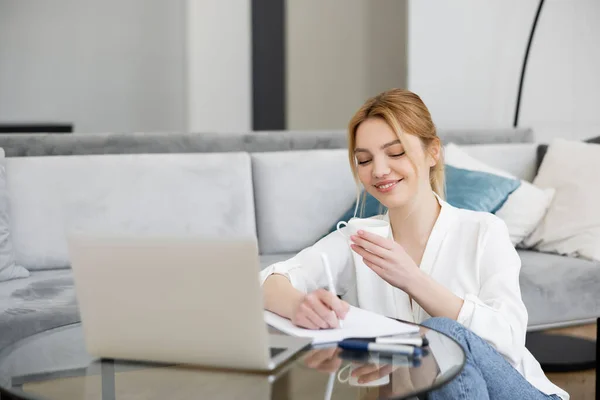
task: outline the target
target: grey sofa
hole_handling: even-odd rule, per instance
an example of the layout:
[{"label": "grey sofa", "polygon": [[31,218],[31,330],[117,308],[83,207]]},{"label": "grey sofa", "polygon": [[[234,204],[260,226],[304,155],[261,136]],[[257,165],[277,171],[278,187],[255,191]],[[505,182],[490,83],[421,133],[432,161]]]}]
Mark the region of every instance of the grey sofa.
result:
[{"label": "grey sofa", "polygon": [[[11,210],[11,231],[17,262],[32,272],[29,278],[0,283],[0,349],[31,334],[79,320],[65,234],[73,229],[125,233],[213,234],[222,236],[257,235],[262,267],[290,256],[322,237],[355,200],[355,186],[347,163],[345,132],[332,132],[272,132],[216,134],[141,133],[137,134],[59,135],[0,135],[0,146],[6,153],[7,186]],[[529,330],[576,324],[593,320],[600,312],[600,293],[596,290],[600,276],[600,265],[587,261],[519,249],[523,263],[521,279],[523,297],[529,312]],[[440,131],[442,141],[466,145],[471,154],[529,180],[535,175],[535,145],[532,130],[525,129],[484,131]]]}]

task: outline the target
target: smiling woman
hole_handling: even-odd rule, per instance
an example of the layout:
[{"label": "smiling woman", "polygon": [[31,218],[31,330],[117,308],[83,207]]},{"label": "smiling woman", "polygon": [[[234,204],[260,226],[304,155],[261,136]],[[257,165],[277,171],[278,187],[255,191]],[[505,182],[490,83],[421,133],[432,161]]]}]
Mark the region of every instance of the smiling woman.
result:
[{"label": "smiling woman", "polygon": [[[412,92],[401,90],[392,90],[370,99],[359,109],[351,120],[348,127],[349,159],[354,177],[364,185],[367,191],[389,208],[393,204],[389,204],[390,197],[381,198],[371,189],[374,184],[380,193],[390,192],[398,182],[406,180],[412,192],[416,191],[416,185],[430,187],[439,196],[444,199],[444,169],[441,142],[437,135],[430,113],[419,97]],[[374,178],[376,182],[370,182],[365,185],[365,180],[370,180],[369,173],[374,172],[379,175],[388,171],[371,171],[376,167],[385,169],[387,165],[375,161],[381,156],[398,161],[392,163],[401,173],[396,180],[392,179],[387,182]],[[379,139],[385,143],[374,143]],[[428,165],[423,165],[423,160]],[[392,186],[380,188],[386,185]],[[429,168],[428,172],[423,170]],[[366,167],[370,164],[371,168]]]},{"label": "smiling woman", "polygon": [[[444,201],[444,166],[441,145],[429,112],[417,94],[401,89],[394,89],[367,100],[350,121],[348,130],[349,160],[359,191],[361,186],[388,209],[387,213],[373,217],[389,222],[391,229],[387,237],[360,230],[347,241],[348,228],[331,233],[290,259],[267,267],[261,273],[266,309],[291,319],[294,324],[311,329],[335,329],[345,317],[349,304],[390,317],[419,323],[449,335],[462,345],[468,358],[465,368],[454,381],[429,395],[431,399],[477,398],[518,399],[568,399],[569,395],[546,378],[538,362],[524,346],[528,315],[522,300],[519,284],[521,262],[502,220],[491,213],[456,208]],[[340,299],[324,288],[329,286],[327,270],[320,259],[325,253]]]}]

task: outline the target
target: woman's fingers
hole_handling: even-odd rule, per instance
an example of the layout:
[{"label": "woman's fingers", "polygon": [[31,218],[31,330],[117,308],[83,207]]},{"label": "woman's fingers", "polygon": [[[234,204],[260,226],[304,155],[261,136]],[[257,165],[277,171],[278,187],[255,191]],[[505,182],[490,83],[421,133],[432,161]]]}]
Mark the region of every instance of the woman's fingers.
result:
[{"label": "woman's fingers", "polygon": [[312,368],[316,368],[322,365],[326,361],[330,359],[336,355],[336,347],[332,347],[330,348],[314,350],[305,358],[305,363],[308,367]]},{"label": "woman's fingers", "polygon": [[303,303],[300,307],[300,312],[306,319],[312,323],[315,327],[310,329],[325,329],[329,327],[329,324],[318,315],[312,308],[308,303]]},{"label": "woman's fingers", "polygon": [[386,262],[384,259],[378,256],[377,255],[367,251],[363,248],[357,245],[353,244],[352,243],[351,247],[356,253],[363,257],[363,259],[383,268]]},{"label": "woman's fingers", "polygon": [[358,379],[358,383],[365,383],[373,381],[383,377],[384,376],[389,375],[392,371],[393,369],[391,365],[383,365],[385,366],[381,366],[374,371],[361,376]]},{"label": "woman's fingers", "polygon": [[349,310],[349,304],[346,302],[340,299],[331,292],[325,289],[321,289],[313,293],[324,303],[324,306],[334,311],[337,317],[337,318],[344,319],[346,315]]},{"label": "woman's fingers", "polygon": [[342,359],[338,357],[340,349],[336,347],[332,347],[323,349],[313,350],[305,360],[304,363],[309,367],[317,370],[321,372],[329,373],[337,371],[341,365]]},{"label": "woman's fingers", "polygon": [[338,357],[333,357],[329,359],[324,361],[317,369],[318,371],[327,373],[331,373],[339,370],[340,367],[342,363],[342,359]]},{"label": "woman's fingers", "polygon": [[320,329],[320,327],[316,324],[312,322],[309,318],[304,315],[298,315],[292,319],[293,324],[299,327],[307,329]]},{"label": "woman's fingers", "polygon": [[367,267],[368,267],[372,270],[377,274],[383,278],[384,278],[383,273],[384,273],[384,269],[382,267],[371,262],[363,259],[363,261]]},{"label": "woman's fingers", "polygon": [[378,244],[376,244],[357,235],[351,236],[351,238],[354,244],[362,248],[368,252],[377,256],[383,259],[389,258],[392,253],[389,249],[385,248]]},{"label": "woman's fingers", "polygon": [[393,249],[396,244],[397,243],[392,240],[373,233],[367,231],[359,230],[356,236],[357,236],[378,246],[384,249],[389,250]]},{"label": "woman's fingers", "polygon": [[361,377],[369,374],[379,369],[379,366],[371,363],[372,364],[366,364],[354,369],[351,374],[351,376],[356,377]]},{"label": "woman's fingers", "polygon": [[[331,308],[329,304],[323,301],[323,295],[321,291],[310,293],[306,298],[307,302],[315,313],[323,320],[328,324],[325,328],[334,328],[338,327],[338,319],[335,311]],[[330,292],[329,294],[333,296]]]},{"label": "woman's fingers", "polygon": [[291,320],[295,325],[309,329],[321,329],[338,328],[340,325],[339,321],[345,318],[350,308],[349,304],[335,296],[330,291],[323,289],[318,290],[305,295],[294,309]]}]

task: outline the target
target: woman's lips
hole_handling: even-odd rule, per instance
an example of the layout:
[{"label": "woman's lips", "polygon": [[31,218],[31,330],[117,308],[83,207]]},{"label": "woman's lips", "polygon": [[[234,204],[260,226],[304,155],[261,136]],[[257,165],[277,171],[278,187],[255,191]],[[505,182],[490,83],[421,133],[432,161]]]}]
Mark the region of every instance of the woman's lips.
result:
[{"label": "woman's lips", "polygon": [[394,181],[388,181],[374,185],[374,186],[378,192],[382,193],[386,193],[391,191],[396,187],[398,183],[402,181],[402,179]]}]

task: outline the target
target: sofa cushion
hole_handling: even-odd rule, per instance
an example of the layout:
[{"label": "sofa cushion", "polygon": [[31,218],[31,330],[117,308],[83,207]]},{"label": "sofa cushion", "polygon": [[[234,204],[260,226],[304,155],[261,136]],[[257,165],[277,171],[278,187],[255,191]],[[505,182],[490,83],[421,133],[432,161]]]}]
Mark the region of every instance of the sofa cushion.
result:
[{"label": "sofa cushion", "polygon": [[25,278],[29,276],[29,271],[16,263],[15,259],[10,220],[10,211],[8,194],[6,182],[6,170],[5,165],[4,150],[0,147],[0,282],[21,278]]},{"label": "sofa cushion", "polygon": [[550,324],[561,324],[581,320],[596,318],[600,315],[600,263],[577,258],[568,257],[528,250],[518,250],[522,263],[520,281],[523,300],[529,313],[529,327]]},{"label": "sofa cushion", "polygon": [[0,349],[25,337],[60,326],[80,321],[71,270],[41,271],[34,271],[29,278],[0,283]]},{"label": "sofa cushion", "polygon": [[357,188],[351,173],[346,150],[324,150],[257,153],[252,154],[257,226],[260,250],[262,254],[296,252],[313,244],[326,233],[330,228],[351,205],[357,196]]},{"label": "sofa cushion", "polygon": [[79,156],[27,157],[7,159],[7,171],[10,202],[12,209],[12,229],[17,262],[31,270],[69,266],[69,260],[66,236],[70,231],[96,232],[104,234],[150,234],[248,236],[256,236],[250,157],[245,153],[222,153],[198,154],[154,154]]},{"label": "sofa cushion", "polygon": [[524,241],[524,246],[546,252],[572,256],[577,256],[593,260],[600,261],[600,210],[598,206],[600,202],[600,188],[597,183],[600,169],[600,146],[596,144],[585,143],[577,141],[554,138],[552,143],[535,179],[534,184],[542,188],[555,188],[556,194],[546,214],[531,235]]},{"label": "sofa cushion", "polygon": [[[544,189],[539,188],[525,180],[521,179],[521,185],[510,194],[502,206],[494,213],[507,224],[512,244],[516,245],[520,243],[531,234],[544,216],[554,196],[554,189],[550,188]],[[496,168],[487,161],[503,159],[514,161],[515,166],[521,163],[516,160],[534,162],[535,146],[512,145],[479,146],[487,150],[478,149],[477,146],[466,147],[449,144],[444,149],[445,162],[450,165],[461,168],[486,172],[509,178],[516,177],[501,168]],[[520,147],[523,153],[518,157]],[[473,151],[477,156],[471,154]]]},{"label": "sofa cushion", "polygon": [[532,182],[536,174],[536,154],[537,144],[529,143],[517,143],[513,144],[496,144],[468,145],[460,146],[460,149],[464,151],[474,158],[483,162],[495,169],[503,171],[509,175],[517,177],[528,182]]},{"label": "sofa cushion", "polygon": [[[541,144],[537,146],[536,161],[536,173],[538,172],[545,156],[548,150],[549,145],[547,144]],[[583,141],[585,143],[600,144],[600,136],[595,136],[597,137],[592,137],[587,139]]]},{"label": "sofa cushion", "polygon": [[521,184],[520,179],[508,178],[486,172],[457,168],[450,165],[445,165],[446,191],[446,201],[455,207],[465,209],[495,213],[505,202],[509,195],[515,191]]}]

